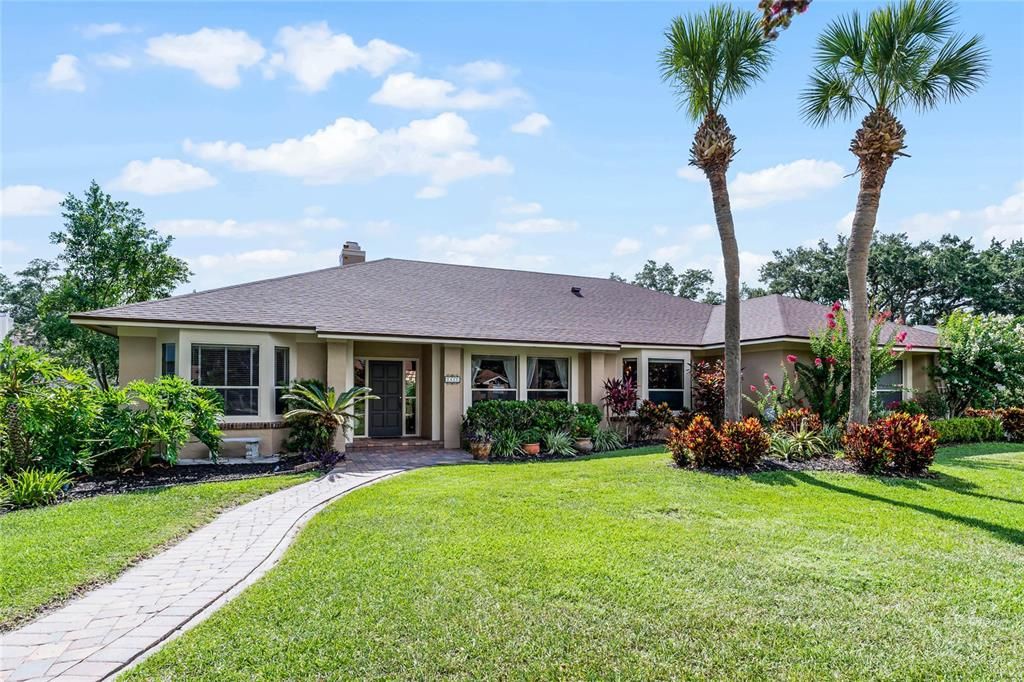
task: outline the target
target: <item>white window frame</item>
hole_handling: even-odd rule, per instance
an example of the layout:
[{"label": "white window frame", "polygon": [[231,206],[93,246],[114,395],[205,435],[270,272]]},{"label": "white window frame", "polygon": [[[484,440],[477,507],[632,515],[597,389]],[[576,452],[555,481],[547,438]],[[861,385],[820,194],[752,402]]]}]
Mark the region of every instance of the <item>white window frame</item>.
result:
[{"label": "white window frame", "polygon": [[[684,408],[689,405],[689,399],[687,387],[687,360],[683,358],[667,357],[656,356],[658,357],[651,357],[644,363],[646,372],[645,375],[645,397],[649,400],[653,400],[650,396],[651,392],[670,393],[677,393],[682,395]],[[681,384],[680,388],[654,388],[650,386],[650,367],[651,363],[678,364],[681,366]]]},{"label": "white window frame", "polygon": [[463,376],[463,410],[468,409],[473,403],[472,398],[473,356],[498,356],[502,357],[517,356],[517,400],[526,401],[528,393],[528,372],[527,357],[566,358],[569,362],[569,403],[579,403],[579,352],[575,349],[567,349],[539,346],[483,346],[467,345],[462,347]]},{"label": "white window frame", "polygon": [[564,394],[566,402],[570,402],[571,391],[572,387],[572,360],[566,356],[548,355],[528,355],[526,359],[527,361],[527,379],[529,379],[529,362],[531,359],[542,360],[566,360],[566,369],[567,373],[566,380],[566,385],[564,389],[536,389],[526,386],[525,395],[525,399],[529,400],[529,393],[553,393]]},{"label": "white window frame", "polygon": [[[912,382],[912,378],[908,379],[908,370],[912,365],[912,359],[907,356],[903,356],[896,362],[900,363],[901,383],[895,387],[890,387],[882,389],[877,383],[872,390],[872,397],[877,399],[879,393],[891,393],[900,392],[900,400],[905,400],[909,398],[911,393],[908,389]],[[912,377],[912,369],[911,368],[909,376]],[[885,406],[883,403],[882,407],[884,410]]]},{"label": "white window frame", "polygon": [[[520,368],[522,361],[518,354],[490,353],[469,353],[470,369],[467,375],[467,382],[470,389],[469,393],[470,397],[467,406],[473,405],[473,393],[478,392],[485,392],[490,394],[514,392],[516,401],[521,399],[521,389],[522,383],[520,375]],[[508,388],[499,389],[489,388],[488,389],[474,387],[475,374],[474,369],[475,365],[474,358],[487,359],[485,358],[501,359],[510,358],[514,359],[515,363],[514,375],[509,378],[515,381],[515,386]]]}]

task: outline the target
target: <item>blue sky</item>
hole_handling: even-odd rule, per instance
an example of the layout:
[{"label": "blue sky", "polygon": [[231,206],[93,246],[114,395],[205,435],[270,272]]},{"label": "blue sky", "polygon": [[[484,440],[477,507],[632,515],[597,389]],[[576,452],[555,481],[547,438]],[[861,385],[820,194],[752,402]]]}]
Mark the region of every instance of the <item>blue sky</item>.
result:
[{"label": "blue sky", "polygon": [[[372,259],[389,256],[605,276],[611,271],[630,275],[649,257],[682,267],[721,267],[707,183],[681,177],[694,127],[678,110],[670,88],[660,81],[656,61],[672,16],[702,9],[703,3],[558,4],[42,3],[6,2],[2,19],[2,267],[9,274],[32,258],[54,255],[46,235],[61,224],[56,203],[65,192],[81,193],[93,177],[116,197],[143,209],[151,226],[176,237],[173,252],[189,260],[195,275],[184,292],[332,265],[344,240],[358,240]],[[885,187],[878,228],[930,239],[946,231],[979,239],[1024,237],[1024,2],[969,3],[960,8],[962,31],[982,34],[993,58],[988,82],[978,94],[929,114],[904,113],[910,157],[896,161]],[[730,176],[745,282],[757,281],[757,268],[772,251],[835,236],[853,209],[858,184],[847,146],[856,122],[812,130],[799,118],[797,95],[807,82],[814,39],[833,16],[879,4],[817,1],[780,39],[772,73],[726,112],[741,149]]]}]

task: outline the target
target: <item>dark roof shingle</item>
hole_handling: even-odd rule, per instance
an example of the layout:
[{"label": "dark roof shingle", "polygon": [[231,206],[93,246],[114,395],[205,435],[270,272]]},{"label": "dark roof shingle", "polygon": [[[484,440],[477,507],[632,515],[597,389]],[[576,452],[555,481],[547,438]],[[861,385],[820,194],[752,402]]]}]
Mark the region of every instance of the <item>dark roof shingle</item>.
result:
[{"label": "dark roof shingle", "polygon": [[[632,345],[700,346],[721,344],[725,307],[700,303],[608,279],[445,264],[387,258],[74,315],[83,323],[152,322],[296,328],[339,334],[607,346]],[[776,295],[742,302],[742,325],[744,341],[780,336],[805,337],[822,322],[825,307]],[[922,338],[918,345],[935,346]],[[571,292],[579,286],[581,295]]]}]

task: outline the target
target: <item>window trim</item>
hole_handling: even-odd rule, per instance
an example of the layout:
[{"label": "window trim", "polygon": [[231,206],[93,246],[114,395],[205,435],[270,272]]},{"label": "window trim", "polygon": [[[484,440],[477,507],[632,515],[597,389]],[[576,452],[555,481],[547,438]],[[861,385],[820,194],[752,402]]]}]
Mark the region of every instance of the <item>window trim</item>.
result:
[{"label": "window trim", "polygon": [[[273,415],[278,416],[283,415],[287,409],[280,397],[283,393],[287,393],[292,381],[291,374],[291,348],[288,346],[279,346],[275,345],[273,349],[274,359]],[[278,380],[279,360],[279,352],[284,350],[284,370],[285,378],[283,384]]]},{"label": "window trim", "polygon": [[[176,342],[165,342],[161,344],[160,369],[160,376],[173,376],[177,374],[177,346]],[[170,348],[172,357],[168,363],[168,347]],[[168,372],[168,364],[172,366]]]},{"label": "window trim", "polygon": [[[240,344],[192,342],[190,346],[190,380],[193,385],[202,386],[223,393],[225,405],[224,417],[258,417],[261,413],[260,367],[259,360],[261,344]],[[249,349],[250,353],[249,378],[251,383],[255,379],[255,384],[241,385],[230,385],[226,383],[228,379],[227,358],[227,353],[230,348],[239,349]],[[224,353],[224,384],[202,384],[202,360],[204,348],[213,349],[222,349]],[[229,413],[226,397],[226,391],[233,389],[256,390],[255,413]],[[198,350],[197,363],[192,363],[192,354]],[[255,354],[255,363],[252,362]]]},{"label": "window trim", "polygon": [[[572,365],[571,358],[565,356],[537,355],[526,355],[527,383],[525,390],[525,399],[530,400],[530,393],[564,394],[564,398],[565,402],[570,402],[572,382]],[[530,360],[537,360],[538,362],[542,360],[564,360],[566,364],[566,375],[565,388],[559,389],[547,389],[531,388],[529,385],[529,370]]]},{"label": "window trim", "polygon": [[[521,369],[520,354],[474,353],[470,351],[468,355],[469,363],[469,371],[467,381],[469,396],[467,407],[476,404],[472,394],[479,392],[484,392],[492,395],[498,393],[507,394],[512,393],[516,394],[514,400],[522,400],[522,388],[520,378]],[[476,388],[475,383],[475,362],[476,358],[485,359],[495,359],[503,361],[510,358],[514,361],[514,368],[512,374],[509,378],[513,383],[512,387],[502,389],[486,388]],[[486,400],[493,400],[497,398],[490,397]]]},{"label": "window trim", "polygon": [[907,358],[901,358],[895,361],[899,367],[900,375],[899,383],[894,385],[883,388],[877,381],[871,392],[872,398],[882,402],[882,407],[885,408],[885,404],[878,396],[882,393],[899,393],[901,401],[908,398],[907,381]]},{"label": "window trim", "polygon": [[[651,394],[655,392],[662,393],[673,393],[680,394],[682,398],[683,409],[686,409],[688,402],[688,390],[686,377],[688,361],[683,358],[652,357],[647,359],[645,364],[646,374],[644,385],[644,399],[653,401]],[[678,364],[681,366],[680,381],[680,388],[655,388],[651,386],[651,365],[655,363],[672,364]],[[680,409],[673,409],[674,412],[680,412]]]}]

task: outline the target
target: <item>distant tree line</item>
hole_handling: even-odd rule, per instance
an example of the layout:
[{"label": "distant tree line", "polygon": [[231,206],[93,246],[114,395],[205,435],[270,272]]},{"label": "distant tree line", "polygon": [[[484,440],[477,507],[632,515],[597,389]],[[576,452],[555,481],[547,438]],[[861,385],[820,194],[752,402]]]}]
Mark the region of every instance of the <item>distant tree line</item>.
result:
[{"label": "distant tree line", "polygon": [[[935,241],[912,242],[906,234],[880,234],[875,236],[869,257],[868,276],[868,293],[876,308],[889,311],[909,324],[935,324],[955,310],[971,310],[981,313],[1024,315],[1024,239],[1006,243],[993,240],[987,248],[977,248],[971,240],[948,234]],[[815,246],[773,251],[772,259],[759,269],[761,286],[753,287],[743,284],[741,291],[743,299],[775,293],[823,304],[849,300],[846,266],[848,239],[840,234],[834,244],[823,239]],[[712,288],[713,278],[710,269],[691,269],[676,272],[670,263],[659,264],[650,259],[629,282],[654,290],[708,303],[722,303],[722,294]],[[624,277],[611,273],[611,280],[627,281]]]}]

